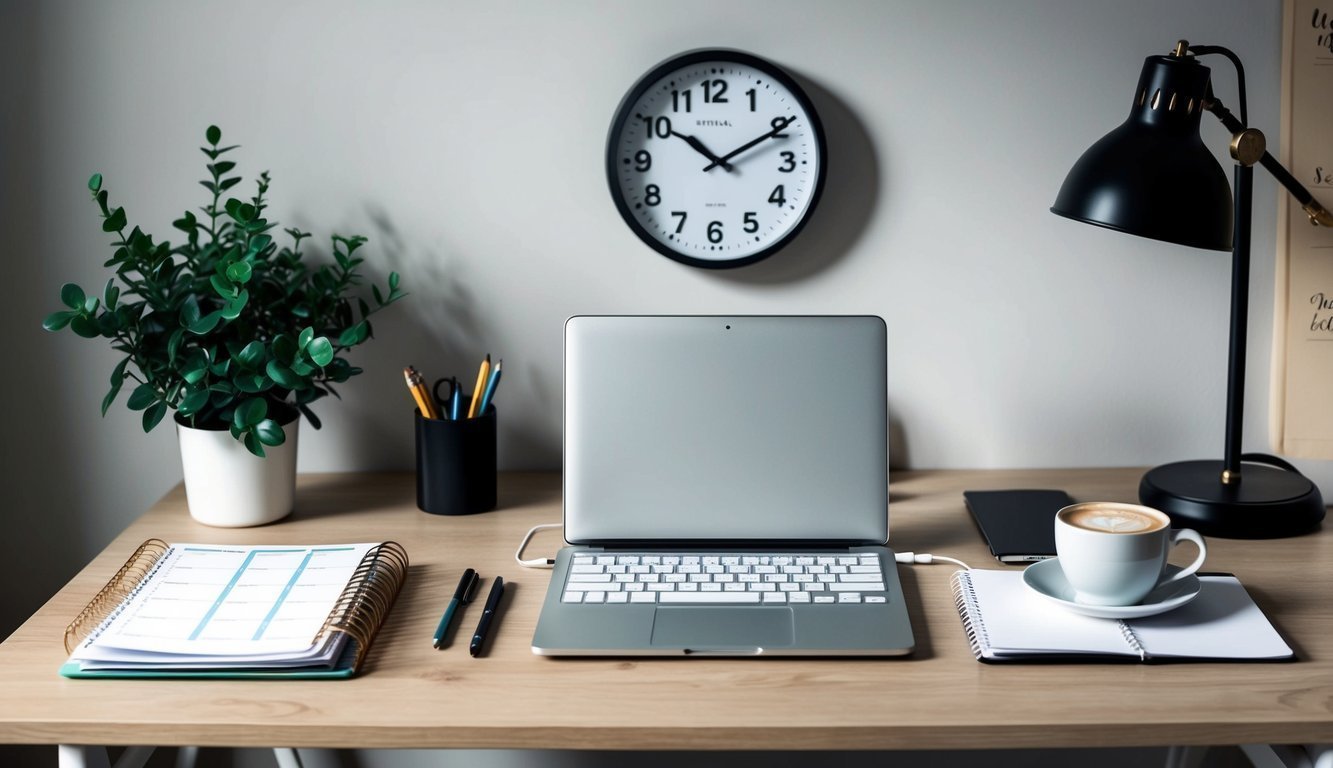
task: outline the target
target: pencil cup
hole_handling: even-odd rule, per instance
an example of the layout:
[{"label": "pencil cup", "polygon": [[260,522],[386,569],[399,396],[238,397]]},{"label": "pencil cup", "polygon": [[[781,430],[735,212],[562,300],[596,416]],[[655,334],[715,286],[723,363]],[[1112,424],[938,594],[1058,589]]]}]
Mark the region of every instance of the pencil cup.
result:
[{"label": "pencil cup", "polygon": [[[497,473],[496,408],[492,404],[476,418],[455,420],[423,418],[418,410],[415,415],[417,506],[426,513],[444,515],[465,515],[495,509],[497,496]],[[463,398],[461,413],[466,413],[470,398]]]}]

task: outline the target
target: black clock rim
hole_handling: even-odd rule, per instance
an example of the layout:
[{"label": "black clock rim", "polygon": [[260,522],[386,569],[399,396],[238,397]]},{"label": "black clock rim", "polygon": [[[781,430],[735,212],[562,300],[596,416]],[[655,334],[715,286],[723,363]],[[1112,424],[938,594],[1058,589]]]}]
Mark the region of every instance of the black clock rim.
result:
[{"label": "black clock rim", "polygon": [[[606,141],[605,160],[609,192],[622,218],[639,239],[662,255],[689,266],[711,269],[730,269],[749,265],[767,258],[788,245],[803,229],[812,216],[821,198],[827,170],[827,150],[822,123],[808,96],[798,83],[776,64],[751,53],[728,48],[699,48],[672,56],[657,64],[635,82],[617,106]],[[744,257],[720,261],[695,258],[672,249],[657,239],[639,222],[619,192],[616,159],[616,140],[623,129],[633,106],[661,77],[674,70],[704,61],[728,61],[753,67],[763,72],[785,87],[808,116],[820,160],[814,188],[804,214],[782,237],[763,249]]]}]

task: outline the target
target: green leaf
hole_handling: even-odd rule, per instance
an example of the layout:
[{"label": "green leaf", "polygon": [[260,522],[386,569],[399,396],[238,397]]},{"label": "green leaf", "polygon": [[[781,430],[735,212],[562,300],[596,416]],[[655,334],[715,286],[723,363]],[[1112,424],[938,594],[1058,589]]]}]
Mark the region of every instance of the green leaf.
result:
[{"label": "green leaf", "polygon": [[200,389],[190,393],[183,398],[178,406],[179,413],[183,416],[189,416],[195,414],[207,405],[210,399],[212,392],[208,389]]},{"label": "green leaf", "polygon": [[263,398],[250,398],[245,400],[235,409],[232,419],[232,424],[244,427],[249,427],[259,423],[267,416],[267,401]]},{"label": "green leaf", "polygon": [[76,312],[67,310],[53,313],[47,316],[43,321],[43,328],[49,331],[57,331],[62,329],[69,325],[72,319],[80,315]]},{"label": "green leaf", "polygon": [[192,212],[187,211],[183,217],[172,222],[173,227],[187,233],[192,233],[198,225],[197,219]]},{"label": "green leaf", "polygon": [[96,338],[102,334],[99,326],[95,320],[83,314],[76,314],[71,320],[70,325],[70,329],[77,335],[84,338]]},{"label": "green leaf", "polygon": [[224,319],[229,320],[233,320],[240,316],[248,301],[249,295],[248,290],[242,289],[235,298],[231,299],[220,311]]},{"label": "green leaf", "polygon": [[83,307],[86,301],[86,295],[82,288],[76,284],[70,283],[65,283],[61,289],[61,301],[68,307],[74,310],[78,310]]},{"label": "green leaf", "polygon": [[179,320],[181,326],[187,328],[198,322],[201,317],[201,310],[196,296],[191,293],[182,304]]},{"label": "green leaf", "polygon": [[299,361],[298,354],[299,351],[295,342],[288,334],[281,334],[273,340],[272,347],[273,357],[285,363],[291,364]]},{"label": "green leaf", "polygon": [[396,272],[390,272],[388,280],[388,283],[391,293],[397,292],[400,282],[400,275]]},{"label": "green leaf", "polygon": [[103,399],[101,406],[101,414],[104,418],[110,406],[114,401],[121,389],[121,384],[114,384]]},{"label": "green leaf", "polygon": [[242,181],[242,177],[233,177],[222,180],[218,187],[220,191],[225,191],[229,189]]},{"label": "green leaf", "polygon": [[264,458],[265,454],[262,443],[254,431],[250,430],[245,432],[243,441],[246,448],[257,457]]},{"label": "green leaf", "polygon": [[89,191],[96,192],[100,191],[103,181],[103,176],[99,173],[93,173],[88,182]]},{"label": "green leaf", "polygon": [[206,131],[206,139],[208,143],[215,146],[220,142],[221,136],[221,130],[215,125],[210,125]]},{"label": "green leaf", "polygon": [[332,343],[325,337],[321,336],[312,340],[306,349],[306,352],[314,363],[322,368],[330,363],[334,357],[334,349]]},{"label": "green leaf", "polygon": [[344,330],[340,336],[338,344],[344,347],[350,347],[355,346],[365,341],[369,333],[369,325],[364,320]]},{"label": "green leaf", "polygon": [[198,383],[207,375],[209,367],[209,361],[206,355],[201,349],[196,348],[189,351],[180,372],[182,378],[189,384],[193,385]]},{"label": "green leaf", "polygon": [[117,207],[114,212],[103,221],[102,230],[105,232],[117,232],[123,229],[127,224],[126,216],[123,207]]},{"label": "green leaf", "polygon": [[262,342],[256,340],[247,344],[234,358],[241,367],[247,370],[257,370],[261,365],[265,358],[265,348]]},{"label": "green leaf", "polygon": [[285,443],[285,434],[281,426],[275,421],[271,419],[266,419],[254,426],[254,433],[261,442],[268,446],[279,446]]},{"label": "green leaf", "polygon": [[278,385],[288,389],[293,389],[299,387],[302,382],[301,378],[294,373],[292,369],[275,360],[270,360],[266,367],[266,372],[269,378],[276,382]]},{"label": "green leaf", "polygon": [[300,411],[310,423],[313,428],[317,430],[321,428],[322,424],[316,415],[303,403],[302,403],[297,406]]},{"label": "green leaf", "polygon": [[130,360],[129,356],[120,361],[114,368],[110,376],[110,382],[113,387],[118,389],[123,383],[125,370]]},{"label": "green leaf", "polygon": [[183,341],[186,328],[182,327],[175,330],[169,338],[167,347],[169,363],[174,363],[178,353],[180,345]]},{"label": "green leaf", "polygon": [[163,418],[167,410],[167,404],[164,402],[157,402],[148,408],[143,415],[143,428],[145,433],[149,432],[159,424]]},{"label": "green leaf", "polygon": [[189,331],[197,335],[203,335],[212,331],[222,319],[221,313],[215,310],[189,326]]},{"label": "green leaf", "polygon": [[218,296],[229,300],[235,298],[237,294],[236,286],[228,279],[224,275],[214,274],[210,278],[211,284]]},{"label": "green leaf", "polygon": [[304,351],[314,338],[314,331],[312,327],[308,327],[300,331],[297,342],[298,349]]},{"label": "green leaf", "polygon": [[225,202],[224,207],[226,213],[235,219],[239,219],[239,211],[242,204],[243,204],[241,200],[234,198],[230,198]]},{"label": "green leaf", "polygon": [[114,283],[114,278],[108,280],[104,290],[104,302],[108,311],[114,311],[120,294],[120,289]]},{"label": "green leaf", "polygon": [[246,283],[251,279],[252,273],[252,265],[246,261],[237,261],[226,268],[226,277],[235,283],[242,284]]},{"label": "green leaf", "polygon": [[132,410],[143,410],[158,401],[158,395],[151,384],[145,383],[138,386],[131,394],[127,402],[127,406]]},{"label": "green leaf", "polygon": [[220,176],[235,168],[236,164],[235,162],[227,161],[223,161],[208,165],[208,170],[215,176]]},{"label": "green leaf", "polygon": [[98,310],[100,304],[100,300],[97,297],[89,296],[84,303],[83,312],[88,315],[95,315]]}]

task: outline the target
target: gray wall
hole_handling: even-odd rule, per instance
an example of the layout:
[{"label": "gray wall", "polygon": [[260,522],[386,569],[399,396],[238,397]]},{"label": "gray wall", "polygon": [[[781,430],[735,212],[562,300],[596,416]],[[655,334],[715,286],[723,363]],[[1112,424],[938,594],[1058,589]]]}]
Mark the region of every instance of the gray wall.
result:
[{"label": "gray wall", "polygon": [[[134,222],[164,239],[179,212],[204,203],[198,147],[206,125],[219,123],[248,176],[270,169],[275,217],[311,232],[367,233],[373,275],[399,270],[411,297],[375,323],[378,338],[352,358],[368,372],[318,409],[326,428],[301,435],[301,471],[408,469],[411,463],[410,405],[398,372],[410,361],[434,376],[470,372],[485,351],[505,358],[500,459],[508,469],[559,466],[562,320],[574,313],[877,313],[888,321],[896,467],[1028,467],[1149,464],[1221,455],[1229,261],[1223,254],[1185,249],[1075,224],[1046,212],[1066,172],[1081,151],[1124,117],[1143,56],[1167,51],[1178,37],[1230,46],[1247,64],[1252,121],[1277,142],[1281,4],[1272,0],[810,2],[806,1],[540,2],[9,2],[0,5],[0,196],[5,248],[7,341],[16,358],[0,381],[3,406],[4,557],[25,563],[30,579],[0,593],[0,635],[12,629],[117,532],[181,478],[174,437],[167,426],[146,437],[122,404],[101,419],[97,411],[115,357],[101,344],[39,329],[65,280],[100,289],[107,249],[84,184],[95,169]],[[720,274],[684,267],[655,254],[631,235],[609,201],[602,169],[603,143],[612,110],[637,75],[668,55],[700,46],[737,47],[774,59],[804,82],[825,120],[831,155],[828,188],[815,220],[792,247],[755,267]],[[1246,449],[1266,450],[1276,185],[1262,172],[1256,180]],[[1208,120],[1203,135],[1224,163],[1225,132]],[[1327,462],[1302,464],[1331,494],[1333,470]],[[1234,94],[1233,74],[1214,64],[1218,93]]]}]

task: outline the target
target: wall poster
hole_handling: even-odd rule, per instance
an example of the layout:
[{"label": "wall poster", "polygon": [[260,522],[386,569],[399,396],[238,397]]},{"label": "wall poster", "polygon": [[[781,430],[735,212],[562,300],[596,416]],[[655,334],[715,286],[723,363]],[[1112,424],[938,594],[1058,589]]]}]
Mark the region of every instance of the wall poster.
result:
[{"label": "wall poster", "polygon": [[[1271,435],[1276,452],[1302,458],[1333,459],[1333,228],[1312,226],[1302,208],[1279,185],[1272,391]],[[1333,0],[1284,0],[1283,53],[1282,130],[1279,159],[1325,208],[1333,209]]]}]

